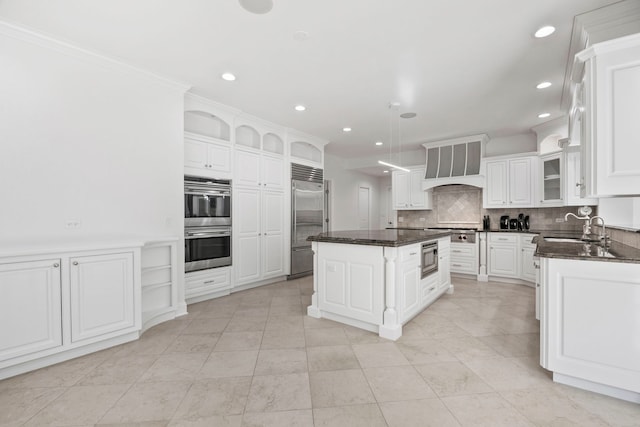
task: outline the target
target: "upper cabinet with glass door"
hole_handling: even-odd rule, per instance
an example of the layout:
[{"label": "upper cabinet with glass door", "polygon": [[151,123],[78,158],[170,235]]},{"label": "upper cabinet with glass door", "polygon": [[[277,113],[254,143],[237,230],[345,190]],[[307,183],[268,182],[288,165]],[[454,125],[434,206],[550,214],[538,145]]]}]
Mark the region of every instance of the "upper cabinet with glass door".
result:
[{"label": "upper cabinet with glass door", "polygon": [[556,152],[540,156],[540,175],[541,182],[539,187],[540,193],[540,198],[539,202],[541,207],[563,206],[563,182],[564,178],[563,171],[563,152]]}]

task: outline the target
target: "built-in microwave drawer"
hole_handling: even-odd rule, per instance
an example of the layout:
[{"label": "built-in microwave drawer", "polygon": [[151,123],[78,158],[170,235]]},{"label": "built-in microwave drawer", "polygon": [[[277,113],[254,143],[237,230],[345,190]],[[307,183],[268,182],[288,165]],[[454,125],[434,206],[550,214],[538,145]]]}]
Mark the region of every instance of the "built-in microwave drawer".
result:
[{"label": "built-in microwave drawer", "polygon": [[495,232],[491,232],[493,233],[489,233],[489,242],[492,243],[517,243],[519,236],[518,234],[514,234]]}]

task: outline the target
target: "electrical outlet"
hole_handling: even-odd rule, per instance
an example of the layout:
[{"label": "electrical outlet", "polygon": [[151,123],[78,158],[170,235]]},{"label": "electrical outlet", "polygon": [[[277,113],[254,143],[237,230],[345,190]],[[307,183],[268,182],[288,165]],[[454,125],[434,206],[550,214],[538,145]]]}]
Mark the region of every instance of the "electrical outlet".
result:
[{"label": "electrical outlet", "polygon": [[555,222],[557,223],[561,223],[565,222],[564,218],[555,218]]},{"label": "electrical outlet", "polygon": [[81,220],[77,219],[68,219],[66,220],[65,221],[65,228],[68,229],[77,229],[81,228],[82,223]]}]

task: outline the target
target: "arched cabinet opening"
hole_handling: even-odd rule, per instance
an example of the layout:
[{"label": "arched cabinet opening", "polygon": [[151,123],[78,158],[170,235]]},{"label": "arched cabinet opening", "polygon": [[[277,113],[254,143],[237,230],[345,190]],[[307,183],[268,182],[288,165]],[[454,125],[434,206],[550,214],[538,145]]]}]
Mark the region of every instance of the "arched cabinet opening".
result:
[{"label": "arched cabinet opening", "polygon": [[230,125],[220,118],[210,113],[202,111],[186,111],[184,114],[184,127],[185,131],[222,140],[226,141],[230,141]]}]

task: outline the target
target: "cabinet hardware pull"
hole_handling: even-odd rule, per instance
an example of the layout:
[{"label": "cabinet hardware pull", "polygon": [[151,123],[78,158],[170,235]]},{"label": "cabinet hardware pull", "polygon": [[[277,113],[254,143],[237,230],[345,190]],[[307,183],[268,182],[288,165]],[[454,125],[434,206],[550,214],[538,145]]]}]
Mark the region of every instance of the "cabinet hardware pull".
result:
[{"label": "cabinet hardware pull", "polygon": [[577,187],[581,187],[581,182],[580,184],[579,182],[574,185]]},{"label": "cabinet hardware pull", "polygon": [[451,252],[458,253],[463,252],[459,250],[451,250],[453,251]]},{"label": "cabinet hardware pull", "polygon": [[209,281],[205,281],[204,284],[208,284],[213,283],[216,281],[214,280],[207,280]]},{"label": "cabinet hardware pull", "polygon": [[73,261],[73,265],[76,266],[78,265],[78,261]]},{"label": "cabinet hardware pull", "polygon": [[452,264],[453,266],[458,267],[462,267],[462,265],[460,264]]},{"label": "cabinet hardware pull", "polygon": [[54,263],[53,266],[54,268],[58,268],[59,267],[59,263]]},{"label": "cabinet hardware pull", "polygon": [[413,256],[411,255],[415,255],[418,253],[416,252],[412,252],[408,255]]},{"label": "cabinet hardware pull", "polygon": [[429,292],[431,292],[435,290],[435,287],[433,287],[429,289]]}]

